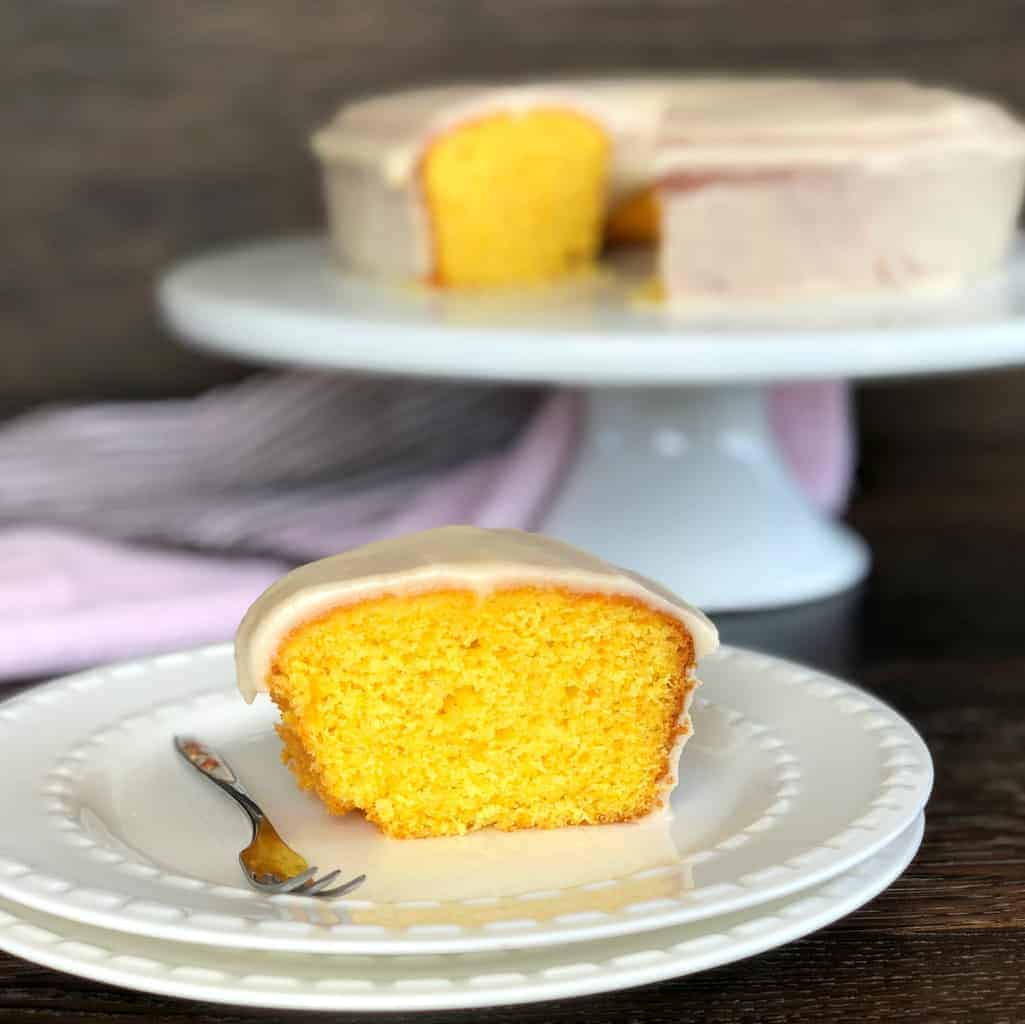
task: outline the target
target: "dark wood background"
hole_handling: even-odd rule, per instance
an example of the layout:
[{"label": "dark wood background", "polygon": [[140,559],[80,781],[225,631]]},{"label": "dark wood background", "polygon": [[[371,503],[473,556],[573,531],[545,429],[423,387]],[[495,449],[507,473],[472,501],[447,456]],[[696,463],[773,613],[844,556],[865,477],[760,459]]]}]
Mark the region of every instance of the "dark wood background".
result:
[{"label": "dark wood background", "polygon": [[[185,394],[244,371],[180,349],[159,325],[151,298],[153,278],[166,264],[211,245],[315,227],[321,223],[317,176],[306,148],[307,134],[347,96],[440,79],[610,68],[755,70],[792,68],[904,74],[988,92],[1025,112],[1025,2],[1019,0],[585,0],[252,0],[232,5],[195,0],[8,0],[0,6],[0,107],[4,186],[0,191],[0,403],[4,408],[53,397]],[[1025,430],[1025,373],[1013,372],[976,378],[866,388],[860,400],[866,440],[881,442],[910,433],[935,439],[936,448],[981,440],[998,445]]]}]

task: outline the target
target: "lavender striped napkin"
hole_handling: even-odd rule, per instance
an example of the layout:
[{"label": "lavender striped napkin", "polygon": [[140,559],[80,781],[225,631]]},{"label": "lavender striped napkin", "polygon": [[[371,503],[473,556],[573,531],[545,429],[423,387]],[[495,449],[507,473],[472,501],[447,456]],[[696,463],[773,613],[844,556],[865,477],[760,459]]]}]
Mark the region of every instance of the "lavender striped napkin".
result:
[{"label": "lavender striped napkin", "polygon": [[[539,406],[538,392],[304,373],[259,375],[190,400],[109,403],[28,413],[0,428],[0,523],[48,523],[116,538],[235,553],[258,552],[298,558],[314,557],[330,549],[332,530],[346,537],[361,523],[371,529],[410,501],[432,475],[507,446]],[[344,502],[346,522],[338,522],[339,502]]]},{"label": "lavender striped napkin", "polygon": [[[0,425],[0,679],[16,679],[230,637],[249,602],[291,565],[384,537],[450,523],[536,528],[572,454],[578,419],[577,399],[565,392],[543,400],[535,391],[296,373],[259,375],[190,400],[101,404],[34,411]],[[843,506],[854,457],[847,392],[841,384],[810,384],[776,389],[771,412],[784,452],[813,500],[830,510]]]},{"label": "lavender striped napkin", "polygon": [[573,447],[576,401],[567,394],[543,400],[534,391],[408,383],[305,374],[262,375],[192,400],[97,405],[32,412],[0,428],[0,680],[21,678],[230,637],[245,608],[267,585],[294,564],[386,536],[456,522],[535,527]]}]

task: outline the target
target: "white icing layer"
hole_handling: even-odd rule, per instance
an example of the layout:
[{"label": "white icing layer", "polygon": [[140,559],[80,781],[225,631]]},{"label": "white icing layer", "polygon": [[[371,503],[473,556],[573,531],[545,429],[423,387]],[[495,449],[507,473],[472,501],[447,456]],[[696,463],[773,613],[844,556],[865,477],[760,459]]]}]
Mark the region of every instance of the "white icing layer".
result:
[{"label": "white icing layer", "polygon": [[957,146],[1020,154],[1025,151],[1025,128],[994,102],[946,89],[928,88],[903,80],[837,80],[806,78],[756,78],[740,76],[680,76],[653,78],[634,77],[566,80],[516,86],[464,85],[405,91],[347,104],[313,139],[314,150],[324,161],[353,160],[373,165],[394,187],[408,183],[427,144],[446,129],[484,114],[520,111],[547,105],[577,110],[598,120],[611,135],[614,155],[611,185],[613,195],[650,182],[653,177],[723,164],[826,163]]},{"label": "white icing layer", "polygon": [[519,584],[558,587],[581,593],[598,593],[633,598],[678,620],[692,637],[697,660],[718,647],[718,630],[702,613],[656,583],[616,567],[560,541],[517,530],[491,530],[454,525],[376,543],[299,567],[272,585],[248,610],[237,632],[235,643],[238,686],[248,703],[263,689],[277,649],[290,631],[332,609],[387,594],[404,595],[450,588],[468,589],[483,595]]}]

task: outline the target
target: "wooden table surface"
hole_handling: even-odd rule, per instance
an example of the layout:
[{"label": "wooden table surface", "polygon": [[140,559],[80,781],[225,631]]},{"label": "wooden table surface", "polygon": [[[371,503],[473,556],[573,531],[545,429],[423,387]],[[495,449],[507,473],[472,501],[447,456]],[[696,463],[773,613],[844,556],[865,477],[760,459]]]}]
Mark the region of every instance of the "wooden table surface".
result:
[{"label": "wooden table surface", "polygon": [[[849,518],[871,541],[875,556],[874,575],[861,591],[800,609],[720,619],[725,639],[801,658],[860,682],[894,705],[920,729],[933,753],[937,771],[924,844],[912,867],[887,892],[841,922],[778,950],[700,975],[606,995],[520,1007],[419,1016],[419,1020],[548,1021],[788,1024],[858,1021],[862,1024],[1025,1021],[1025,518],[1025,446],[964,445],[937,450],[921,439],[908,448],[877,442],[864,454],[861,489]],[[247,1010],[144,995],[70,977],[0,954],[0,1023],[35,1024],[52,1021],[118,1022],[231,1021],[246,1019],[317,1019],[319,1015]]]}]

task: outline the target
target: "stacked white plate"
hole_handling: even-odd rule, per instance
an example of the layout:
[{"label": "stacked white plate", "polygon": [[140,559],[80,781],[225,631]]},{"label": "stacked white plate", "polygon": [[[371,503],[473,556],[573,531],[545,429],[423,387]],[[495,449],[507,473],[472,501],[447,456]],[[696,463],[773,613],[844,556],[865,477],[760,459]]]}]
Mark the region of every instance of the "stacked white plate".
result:
[{"label": "stacked white plate", "polygon": [[[671,818],[664,822],[541,832],[485,833],[445,840],[390,840],[356,815],[334,820],[312,799],[300,794],[278,759],[272,706],[244,706],[235,690],[230,650],[214,647],[94,670],[31,690],[0,705],[0,740],[6,774],[0,797],[0,947],[25,959],[124,987],[225,1003],[338,1011],[450,1008],[534,1001],[612,990],[690,973],[759,953],[818,929],[867,902],[902,872],[917,851],[933,774],[928,750],[909,724],[874,696],[806,667],[729,648],[702,663],[705,686],[694,705],[695,735],[685,750]],[[250,836],[244,816],[174,755],[170,738],[181,731],[200,737],[226,756],[291,844],[321,868],[367,873],[367,883],[352,897],[329,902],[300,897],[267,897],[246,888],[235,857]]]}]

